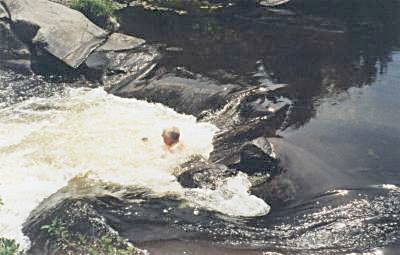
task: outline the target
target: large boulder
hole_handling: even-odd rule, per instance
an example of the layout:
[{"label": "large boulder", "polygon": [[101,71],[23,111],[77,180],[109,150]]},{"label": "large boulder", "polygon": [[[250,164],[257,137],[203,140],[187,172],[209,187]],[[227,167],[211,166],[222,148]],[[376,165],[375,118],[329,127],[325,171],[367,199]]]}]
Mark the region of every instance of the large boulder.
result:
[{"label": "large boulder", "polygon": [[14,31],[21,40],[33,46],[38,50],[42,50],[54,56],[72,68],[76,68],[82,64],[93,50],[94,50],[106,40],[107,34],[104,30],[98,27],[91,22],[81,13],[59,4],[44,0],[0,0],[9,13],[12,25]]}]

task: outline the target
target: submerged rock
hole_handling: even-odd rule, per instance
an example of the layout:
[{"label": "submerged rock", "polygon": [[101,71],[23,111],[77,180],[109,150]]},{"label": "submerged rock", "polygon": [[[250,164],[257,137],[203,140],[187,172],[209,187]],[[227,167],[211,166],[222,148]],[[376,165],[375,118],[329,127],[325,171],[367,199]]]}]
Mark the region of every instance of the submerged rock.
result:
[{"label": "submerged rock", "polygon": [[59,59],[72,68],[77,68],[89,55],[92,51],[106,40],[107,36],[106,32],[89,21],[83,14],[59,4],[44,0],[31,1],[29,0],[0,0],[9,12],[14,32],[25,42],[34,46],[36,50],[42,50],[47,52]]}]

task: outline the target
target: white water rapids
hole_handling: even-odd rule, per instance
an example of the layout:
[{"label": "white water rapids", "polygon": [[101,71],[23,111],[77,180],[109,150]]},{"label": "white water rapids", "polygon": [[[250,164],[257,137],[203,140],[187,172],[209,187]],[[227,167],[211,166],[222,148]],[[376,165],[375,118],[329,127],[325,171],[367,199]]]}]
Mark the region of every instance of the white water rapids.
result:
[{"label": "white water rapids", "polygon": [[[33,209],[43,200],[64,186],[75,176],[87,174],[90,179],[130,186],[146,187],[156,194],[162,196],[168,194],[176,195],[192,206],[213,210],[233,216],[256,216],[268,213],[269,207],[264,201],[247,193],[251,184],[243,173],[231,178],[218,190],[192,189],[183,189],[176,180],[178,166],[194,155],[200,155],[207,158],[212,149],[212,139],[217,128],[210,124],[197,122],[195,117],[179,114],[167,107],[133,99],[123,99],[108,94],[102,89],[68,89],[63,96],[55,96],[48,98],[34,98],[15,105],[0,109],[0,196],[4,204],[0,208],[0,237],[14,238],[26,248],[30,243],[22,233],[22,225]],[[184,148],[178,152],[169,152],[163,146],[161,136],[164,127],[177,126],[181,131],[181,140]]]}]

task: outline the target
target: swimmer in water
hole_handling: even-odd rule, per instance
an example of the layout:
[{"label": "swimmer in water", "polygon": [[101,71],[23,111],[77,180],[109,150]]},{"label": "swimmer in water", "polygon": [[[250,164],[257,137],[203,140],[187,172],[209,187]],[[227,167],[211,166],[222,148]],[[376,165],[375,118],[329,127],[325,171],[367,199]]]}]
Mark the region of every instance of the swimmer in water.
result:
[{"label": "swimmer in water", "polygon": [[163,130],[162,135],[163,140],[165,145],[169,147],[173,146],[178,143],[179,143],[180,133],[179,129],[176,127],[170,127],[172,128],[167,128]]},{"label": "swimmer in water", "polygon": [[167,149],[172,152],[183,149],[182,148],[182,144],[180,142],[180,130],[176,127],[170,127],[172,128],[168,128],[164,129],[161,136],[162,136],[164,143]]}]

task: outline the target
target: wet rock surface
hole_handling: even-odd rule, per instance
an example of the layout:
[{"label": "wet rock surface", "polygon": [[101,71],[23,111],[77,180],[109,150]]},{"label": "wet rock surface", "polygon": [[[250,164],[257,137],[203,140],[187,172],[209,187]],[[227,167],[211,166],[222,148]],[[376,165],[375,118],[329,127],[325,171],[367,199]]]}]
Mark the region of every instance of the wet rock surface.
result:
[{"label": "wet rock surface", "polygon": [[[54,237],[49,232],[47,226],[52,225],[54,229],[60,230],[60,224],[54,225],[54,220],[62,224],[62,230],[70,235],[94,238],[100,238],[105,235],[123,237],[136,244],[152,240],[173,240],[177,238],[200,237],[205,237],[205,233],[198,224],[213,219],[217,222],[221,221],[210,212],[200,210],[202,215],[193,215],[193,208],[181,206],[183,202],[173,197],[166,197],[160,198],[154,197],[146,190],[108,185],[95,187],[90,184],[82,184],[79,179],[76,183],[70,182],[70,184],[43,201],[32,213],[24,225],[24,232],[32,240],[32,246],[27,254],[52,254],[55,245],[59,245]],[[137,254],[144,254],[141,250],[137,248]],[[117,197],[111,194],[116,191]],[[71,194],[79,194],[78,198]]]},{"label": "wet rock surface", "polygon": [[161,103],[175,109],[178,112],[199,116],[205,111],[214,111],[222,107],[229,101],[229,94],[238,89],[238,86],[234,85],[218,85],[207,79],[198,79],[198,80],[179,77],[173,74],[166,74],[160,78],[146,82],[139,82],[133,81],[126,84],[122,83],[117,85],[111,92],[116,95],[124,97],[143,99],[153,102]]},{"label": "wet rock surface", "polygon": [[[103,206],[111,206],[117,199],[98,194],[98,198],[91,196],[94,194],[93,185],[78,178],[42,202],[31,214],[25,223],[23,231],[30,238],[31,246],[27,253],[32,255],[53,254],[86,254],[90,252],[100,253],[112,250],[118,254],[126,254],[138,255],[147,254],[146,252],[133,247],[128,250],[125,250],[129,245],[108,222],[108,217],[113,217],[109,214],[104,213]],[[143,194],[139,191],[136,195],[139,197]],[[79,194],[77,197],[71,194]]]},{"label": "wet rock surface", "polygon": [[212,163],[200,158],[198,158],[185,163],[181,166],[183,173],[177,177],[178,181],[183,187],[192,188],[203,188],[214,189],[223,183],[226,178],[234,176],[237,174],[237,171],[229,168],[225,165]]},{"label": "wet rock surface", "polygon": [[85,74],[88,79],[100,81],[105,85],[110,86],[116,83],[126,80],[136,82],[137,80],[141,80],[150,72],[154,69],[160,56],[160,54],[155,47],[149,46],[142,46],[132,46],[133,49],[113,51],[115,50],[107,50],[108,46],[102,49],[97,50],[91,54],[85,62],[85,66],[83,68]]},{"label": "wet rock surface", "polygon": [[[31,254],[47,254],[51,253],[51,246],[57,245],[51,242],[55,242],[54,237],[50,236],[48,232],[41,227],[51,225],[52,220],[56,219],[63,223],[63,231],[68,231],[68,233],[79,234],[93,236],[99,238],[103,235],[113,233],[113,230],[105,223],[103,218],[99,215],[94,206],[87,201],[83,200],[66,200],[52,208],[48,208],[40,214],[39,213],[35,219],[28,220],[25,224],[26,226],[24,231],[27,233],[31,241],[31,247],[28,253]],[[54,226],[55,228],[61,226]]]}]

